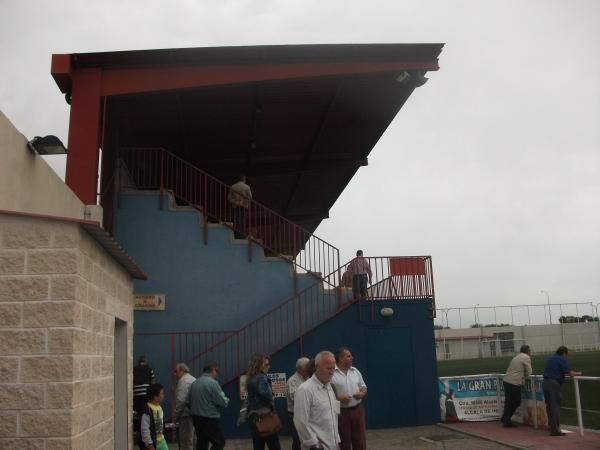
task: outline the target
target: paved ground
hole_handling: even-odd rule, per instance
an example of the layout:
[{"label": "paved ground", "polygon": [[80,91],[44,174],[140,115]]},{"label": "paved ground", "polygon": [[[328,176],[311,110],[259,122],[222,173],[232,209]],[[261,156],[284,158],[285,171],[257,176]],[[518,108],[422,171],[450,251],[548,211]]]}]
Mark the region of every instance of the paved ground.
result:
[{"label": "paved ground", "polygon": [[[418,449],[429,450],[498,450],[512,448],[507,446],[499,444],[437,426],[425,426],[421,427],[412,427],[382,430],[367,430],[367,444],[369,450]],[[252,445],[250,439],[245,440],[228,440],[226,448],[232,450],[252,450]],[[291,440],[286,437],[281,437],[282,450],[287,450],[291,448]],[[176,444],[171,450],[177,450]]]},{"label": "paved ground", "polygon": [[[389,450],[402,449],[435,450],[489,450],[514,449],[549,450],[596,450],[600,449],[600,432],[588,431],[581,438],[575,428],[563,427],[563,431],[569,431],[566,436],[558,437],[549,437],[547,430],[537,430],[529,426],[521,426],[507,430],[500,426],[499,422],[463,422],[436,426],[410,427],[381,430],[367,430],[367,446],[369,450]],[[250,439],[242,440],[227,440],[226,449],[233,450],[252,450],[252,443]],[[291,449],[291,440],[287,437],[280,437],[283,450]],[[170,443],[169,450],[178,450],[177,443]]]},{"label": "paved ground", "polygon": [[516,448],[554,450],[568,450],[572,449],[585,450],[600,449],[600,433],[592,431],[586,431],[583,437],[579,436],[577,429],[573,427],[567,427],[563,426],[563,431],[567,432],[566,436],[556,437],[549,436],[548,431],[540,429],[537,430],[532,427],[524,425],[516,428],[506,429],[500,426],[499,422],[462,422],[449,425],[444,425],[448,429],[466,432],[475,435],[481,436],[501,442]]}]

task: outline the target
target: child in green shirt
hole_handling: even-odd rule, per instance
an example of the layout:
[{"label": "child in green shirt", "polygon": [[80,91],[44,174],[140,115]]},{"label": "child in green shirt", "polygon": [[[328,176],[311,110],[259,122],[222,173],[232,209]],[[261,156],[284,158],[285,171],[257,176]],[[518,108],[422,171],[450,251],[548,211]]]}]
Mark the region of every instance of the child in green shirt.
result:
[{"label": "child in green shirt", "polygon": [[140,442],[140,448],[150,450],[169,450],[163,433],[164,429],[164,416],[163,411],[160,405],[164,398],[164,390],[162,385],[158,384],[152,384],[148,387],[147,394],[148,401],[143,410],[141,415],[140,432],[141,437]]}]

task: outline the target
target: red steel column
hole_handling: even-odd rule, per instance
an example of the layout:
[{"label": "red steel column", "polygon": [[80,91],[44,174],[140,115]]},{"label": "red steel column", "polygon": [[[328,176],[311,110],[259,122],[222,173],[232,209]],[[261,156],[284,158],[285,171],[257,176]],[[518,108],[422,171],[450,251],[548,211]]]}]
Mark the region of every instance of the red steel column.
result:
[{"label": "red steel column", "polygon": [[85,204],[96,204],[96,195],[98,174],[100,129],[101,121],[101,69],[82,69],[73,72],[73,81],[68,144],[68,152],[66,171],[66,183],[82,201]]}]

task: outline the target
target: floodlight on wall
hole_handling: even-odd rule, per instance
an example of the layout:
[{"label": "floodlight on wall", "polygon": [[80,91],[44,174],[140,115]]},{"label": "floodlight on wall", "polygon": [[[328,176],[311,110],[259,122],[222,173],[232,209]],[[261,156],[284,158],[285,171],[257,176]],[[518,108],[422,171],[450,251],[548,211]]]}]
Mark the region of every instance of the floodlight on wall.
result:
[{"label": "floodlight on wall", "polygon": [[412,74],[412,76],[414,83],[416,87],[419,87],[425,84],[428,80],[428,78],[424,76],[424,73],[420,71],[416,71],[416,72]]},{"label": "floodlight on wall", "polygon": [[27,143],[29,150],[35,153],[42,155],[55,155],[66,154],[67,150],[60,139],[52,134],[47,136],[43,137],[36,136]]},{"label": "floodlight on wall", "polygon": [[421,71],[414,71],[410,73],[406,71],[402,71],[395,80],[400,84],[407,85],[410,81],[415,87],[419,87],[425,84],[429,79],[423,75],[425,74]]}]

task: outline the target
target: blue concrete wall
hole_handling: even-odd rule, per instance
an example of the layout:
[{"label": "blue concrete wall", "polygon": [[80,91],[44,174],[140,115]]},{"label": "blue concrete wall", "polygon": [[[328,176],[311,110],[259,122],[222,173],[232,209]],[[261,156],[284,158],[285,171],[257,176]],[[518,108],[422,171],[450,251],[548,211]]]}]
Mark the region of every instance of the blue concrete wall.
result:
[{"label": "blue concrete wall", "polygon": [[[169,336],[140,336],[139,333],[186,331],[207,331],[236,330],[293,294],[293,281],[288,263],[281,261],[265,261],[261,247],[253,246],[253,263],[247,260],[247,245],[232,242],[230,230],[220,226],[209,227],[208,246],[203,243],[198,213],[160,210],[158,194],[122,194],[115,216],[115,237],[148,274],[148,281],[135,281],[135,291],[142,293],[165,293],[167,307],[165,312],[136,312],[134,319],[134,356],[147,355],[160,383],[166,387],[165,411],[169,417],[171,346]],[[304,355],[313,356],[322,349],[334,350],[342,345],[350,347],[355,357],[355,364],[362,372],[369,387],[369,394],[366,398],[367,421],[369,428],[432,424],[439,420],[435,350],[433,323],[429,316],[429,302],[379,302],[372,320],[370,307],[363,306],[362,320],[358,319],[358,305],[353,305],[304,336],[301,343],[297,340],[274,355],[271,370],[291,375],[302,345]],[[240,403],[235,382],[223,387],[232,402],[221,420],[228,436],[248,436],[248,428],[235,426]],[[383,319],[377,311],[386,305],[395,308],[395,316]],[[285,399],[276,399],[276,406],[282,417],[286,418]],[[301,277],[299,283],[300,290],[313,284],[313,278]]]},{"label": "blue concrete wall", "polygon": [[[362,321],[359,317],[357,304],[353,305],[303,337],[302,344],[304,355],[312,357],[321,350],[333,351],[342,346],[348,346],[353,353],[355,366],[360,370],[370,390],[364,401],[368,428],[385,428],[405,426],[430,425],[439,422],[438,384],[433,321],[429,317],[429,302],[386,301],[377,303],[373,320],[369,306],[363,306]],[[237,381],[227,385],[224,389],[232,401],[221,420],[227,436],[232,437],[249,437],[247,427],[237,428],[235,424],[240,405],[237,393]],[[285,372],[289,378],[293,373],[296,359],[300,356],[300,341],[296,341],[273,356],[271,372]],[[276,409],[285,423],[287,419],[285,399],[276,399]],[[382,318],[378,311],[385,306],[394,308],[394,317]]]},{"label": "blue concrete wall", "polygon": [[[232,242],[232,234],[225,226],[209,226],[208,244],[204,245],[198,212],[172,211],[166,207],[160,210],[158,194],[139,193],[121,194],[120,205],[115,211],[115,238],[148,274],[148,281],[136,280],[134,286],[135,293],[166,293],[166,312],[134,312],[134,326],[136,332],[188,331],[212,331],[237,329],[269,309],[292,296],[293,292],[293,279],[290,273],[290,265],[282,260],[264,260],[262,248],[253,244],[253,260],[249,263],[247,243]],[[307,276],[299,276],[299,289],[309,287],[316,280]],[[141,354],[135,348],[135,356]],[[168,204],[166,193],[164,205]]]}]

